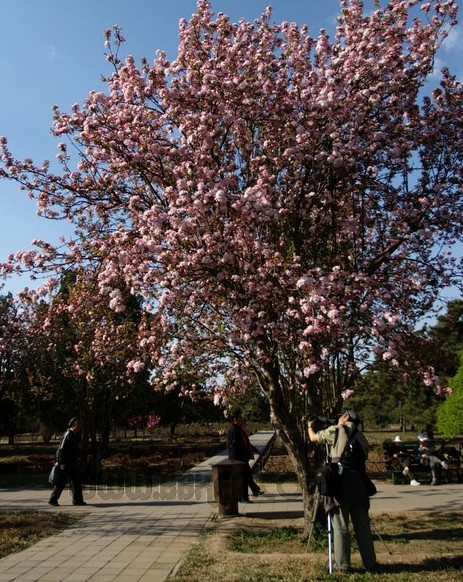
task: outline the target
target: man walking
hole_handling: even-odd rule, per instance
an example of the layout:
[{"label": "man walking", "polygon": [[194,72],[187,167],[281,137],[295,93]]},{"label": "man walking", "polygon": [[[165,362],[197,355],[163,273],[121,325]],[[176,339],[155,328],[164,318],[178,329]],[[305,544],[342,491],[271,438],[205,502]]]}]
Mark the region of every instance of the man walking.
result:
[{"label": "man walking", "polygon": [[79,470],[80,440],[81,422],[77,417],[73,417],[69,422],[67,430],[56,453],[56,463],[60,468],[58,482],[54,487],[48,503],[54,506],[59,506],[58,500],[68,480],[70,481],[73,500],[73,505],[86,505],[83,499],[82,486]]}]

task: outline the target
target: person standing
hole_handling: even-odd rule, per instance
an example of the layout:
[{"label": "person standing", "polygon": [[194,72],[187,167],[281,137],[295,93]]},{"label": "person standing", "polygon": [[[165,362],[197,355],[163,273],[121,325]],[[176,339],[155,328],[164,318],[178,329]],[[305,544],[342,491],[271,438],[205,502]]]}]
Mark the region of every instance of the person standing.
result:
[{"label": "person standing", "polygon": [[73,501],[73,505],[87,505],[83,498],[82,486],[79,469],[80,447],[81,437],[80,439],[81,423],[78,417],[72,417],[68,424],[68,429],[65,434],[56,453],[56,463],[60,468],[58,482],[53,488],[48,504],[55,506],[59,506],[58,501],[67,482],[69,480],[71,487]]},{"label": "person standing", "polygon": [[251,504],[249,497],[248,489],[251,488],[252,493],[256,496],[263,493],[259,486],[255,482],[252,476],[252,472],[248,461],[254,457],[254,451],[248,436],[243,428],[244,422],[241,411],[237,410],[232,413],[231,419],[232,423],[228,431],[227,438],[228,459],[233,460],[237,460],[245,463],[243,471],[243,485],[242,500]]},{"label": "person standing", "polygon": [[[308,421],[308,437],[311,442],[329,445],[331,462],[335,464],[342,462],[339,468],[340,489],[336,497],[324,497],[325,510],[329,513],[332,522],[334,542],[334,555],[336,567],[339,571],[349,571],[351,566],[351,549],[349,527],[349,519],[351,519],[363,563],[366,569],[370,571],[377,569],[377,564],[369,517],[369,497],[363,476],[365,472],[365,463],[368,453],[368,442],[364,435],[358,428],[360,420],[357,414],[353,411],[345,411],[340,416],[337,424],[315,433],[313,427],[314,420]],[[355,461],[345,451],[355,439],[358,443],[361,454],[356,456]]]}]

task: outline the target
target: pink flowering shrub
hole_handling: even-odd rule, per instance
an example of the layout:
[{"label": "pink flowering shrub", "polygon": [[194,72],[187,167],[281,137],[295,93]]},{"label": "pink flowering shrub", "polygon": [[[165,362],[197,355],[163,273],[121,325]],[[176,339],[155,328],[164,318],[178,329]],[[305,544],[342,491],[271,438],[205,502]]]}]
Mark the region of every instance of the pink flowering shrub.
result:
[{"label": "pink flowering shrub", "polygon": [[130,428],[145,430],[151,430],[156,428],[160,423],[161,417],[152,412],[148,414],[138,415],[133,416],[128,419],[127,423]]}]

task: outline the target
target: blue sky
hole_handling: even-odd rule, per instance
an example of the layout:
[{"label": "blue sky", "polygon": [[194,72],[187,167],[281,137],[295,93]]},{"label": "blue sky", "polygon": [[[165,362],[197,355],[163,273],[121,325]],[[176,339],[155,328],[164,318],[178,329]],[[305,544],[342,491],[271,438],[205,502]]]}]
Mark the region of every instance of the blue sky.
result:
[{"label": "blue sky", "polygon": [[[0,0],[0,50],[2,57],[0,64],[0,134],[8,138],[10,150],[18,158],[30,157],[36,162],[55,158],[56,142],[50,134],[52,118],[51,107],[56,104],[63,110],[68,110],[73,102],[81,103],[91,90],[103,88],[100,75],[111,72],[104,58],[104,30],[116,24],[122,27],[127,42],[123,45],[122,54],[132,54],[138,62],[143,55],[150,61],[154,59],[156,49],[164,49],[170,58],[174,58],[178,42],[178,22],[180,18],[187,18],[196,10],[196,0],[25,0]],[[34,203],[12,183],[0,181],[0,263],[13,251],[31,248],[31,240],[39,238],[56,242],[59,235],[68,231],[64,223],[47,221],[36,217]],[[310,32],[315,37],[321,27],[333,32],[339,8],[339,0],[273,0],[212,0],[213,10],[228,13],[234,21],[242,17],[251,20],[260,15],[268,4],[272,5],[274,20],[278,22],[285,20],[308,24]],[[463,80],[463,27],[459,25],[440,54],[438,64],[448,66],[459,78]],[[17,291],[28,282],[15,279],[6,283],[5,290]]]}]

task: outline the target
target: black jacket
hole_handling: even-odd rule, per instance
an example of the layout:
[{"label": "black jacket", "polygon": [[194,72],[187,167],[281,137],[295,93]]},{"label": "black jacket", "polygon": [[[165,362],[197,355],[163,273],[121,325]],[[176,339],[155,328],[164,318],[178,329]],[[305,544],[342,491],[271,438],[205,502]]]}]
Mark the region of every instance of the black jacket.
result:
[{"label": "black jacket", "polygon": [[232,424],[229,429],[227,437],[227,446],[229,459],[247,462],[253,457],[252,450],[249,439],[243,429],[239,425]]},{"label": "black jacket", "polygon": [[65,434],[57,451],[56,455],[56,459],[59,464],[64,466],[69,470],[78,466],[80,451],[80,441],[81,443],[80,435],[69,429]]}]

